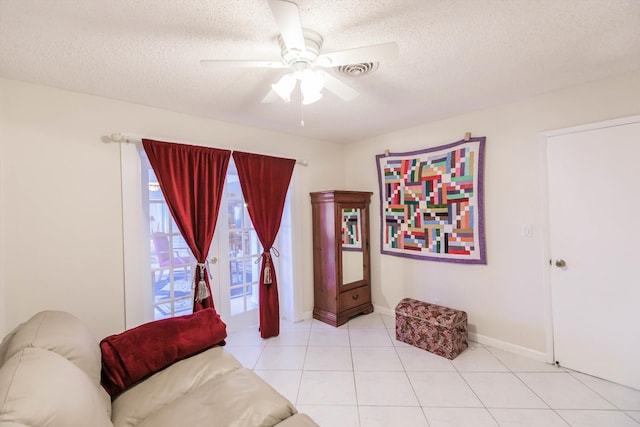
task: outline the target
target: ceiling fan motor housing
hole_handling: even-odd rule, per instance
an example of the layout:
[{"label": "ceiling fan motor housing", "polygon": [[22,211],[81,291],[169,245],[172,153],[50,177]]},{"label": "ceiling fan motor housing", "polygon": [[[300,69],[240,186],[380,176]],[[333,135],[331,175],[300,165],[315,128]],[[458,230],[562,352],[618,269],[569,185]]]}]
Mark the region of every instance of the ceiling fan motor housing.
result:
[{"label": "ceiling fan motor housing", "polygon": [[310,68],[320,54],[324,39],[318,32],[310,29],[303,28],[303,33],[305,45],[305,50],[291,49],[291,50],[287,48],[281,35],[278,36],[278,39],[284,64],[288,65],[293,71],[302,71],[305,69]]}]

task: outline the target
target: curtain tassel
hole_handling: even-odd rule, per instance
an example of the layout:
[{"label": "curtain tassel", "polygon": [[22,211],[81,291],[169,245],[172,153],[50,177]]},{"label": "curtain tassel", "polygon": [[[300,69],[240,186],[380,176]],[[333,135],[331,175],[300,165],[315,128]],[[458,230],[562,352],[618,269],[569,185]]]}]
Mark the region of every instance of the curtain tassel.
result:
[{"label": "curtain tassel", "polygon": [[270,259],[271,257],[269,253],[265,253],[265,263],[263,279],[263,283],[266,285],[270,285],[272,284],[271,271],[271,264]]},{"label": "curtain tassel", "polygon": [[268,285],[272,284],[271,273],[270,265],[266,265],[265,267],[264,276],[264,284],[268,284]]},{"label": "curtain tassel", "polygon": [[[280,254],[276,248],[273,247],[268,250],[263,252],[262,254],[264,266],[263,280],[262,283],[266,285],[272,285],[271,262],[271,251],[273,251],[275,256],[279,257]],[[261,259],[258,258],[255,263],[257,264]]]},{"label": "curtain tassel", "polygon": [[206,267],[204,263],[198,263],[200,278],[198,282],[197,291],[197,299],[201,302],[210,297],[210,293],[206,285],[205,277],[205,273]]}]

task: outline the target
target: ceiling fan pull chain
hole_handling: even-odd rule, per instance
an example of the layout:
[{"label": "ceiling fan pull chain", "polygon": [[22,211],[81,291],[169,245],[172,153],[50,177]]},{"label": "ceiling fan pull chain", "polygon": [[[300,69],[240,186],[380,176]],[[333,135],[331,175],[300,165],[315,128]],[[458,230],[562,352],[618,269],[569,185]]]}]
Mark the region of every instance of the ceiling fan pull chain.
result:
[{"label": "ceiling fan pull chain", "polygon": [[304,127],[304,109],[303,111],[304,106],[302,102],[300,104],[300,112],[301,122],[300,120],[301,127]]}]

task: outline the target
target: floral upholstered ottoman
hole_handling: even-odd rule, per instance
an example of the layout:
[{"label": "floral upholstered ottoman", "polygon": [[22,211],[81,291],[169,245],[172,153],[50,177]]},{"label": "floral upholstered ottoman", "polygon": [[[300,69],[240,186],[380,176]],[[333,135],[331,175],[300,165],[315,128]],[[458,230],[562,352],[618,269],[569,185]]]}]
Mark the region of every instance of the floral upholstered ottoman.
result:
[{"label": "floral upholstered ottoman", "polygon": [[396,339],[452,360],[468,347],[467,336],[467,316],[466,312],[424,302],[409,298],[405,298],[396,305]]}]

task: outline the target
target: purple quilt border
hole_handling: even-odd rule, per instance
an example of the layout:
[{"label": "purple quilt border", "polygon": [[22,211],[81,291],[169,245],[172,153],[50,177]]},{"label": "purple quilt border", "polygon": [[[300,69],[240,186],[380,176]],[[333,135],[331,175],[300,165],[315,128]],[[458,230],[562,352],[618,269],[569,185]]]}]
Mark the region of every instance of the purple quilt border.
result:
[{"label": "purple quilt border", "polygon": [[[475,137],[468,140],[461,140],[448,144],[421,150],[397,153],[393,152],[376,155],[376,164],[378,175],[380,210],[380,250],[381,254],[413,259],[455,263],[462,264],[487,264],[484,216],[484,170],[486,137]],[[478,211],[477,217],[478,227],[478,241],[480,255],[479,259],[452,259],[437,257],[426,255],[417,255],[392,252],[384,249],[384,212],[383,189],[382,177],[380,163],[381,158],[392,156],[407,156],[416,155],[453,148],[467,143],[479,141],[478,177],[478,189],[477,193]]]}]

